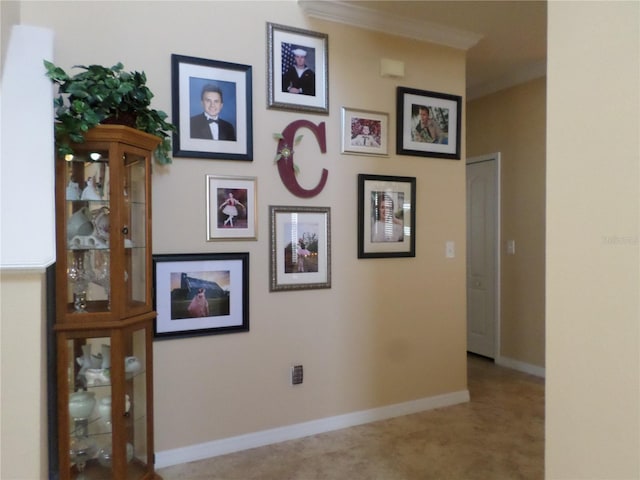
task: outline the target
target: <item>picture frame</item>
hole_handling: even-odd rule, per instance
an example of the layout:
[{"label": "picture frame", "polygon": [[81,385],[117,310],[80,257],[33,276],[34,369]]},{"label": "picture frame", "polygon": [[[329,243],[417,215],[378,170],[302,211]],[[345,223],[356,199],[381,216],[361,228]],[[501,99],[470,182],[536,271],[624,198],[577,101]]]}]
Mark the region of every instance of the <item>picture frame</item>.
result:
[{"label": "picture frame", "polygon": [[257,240],[257,181],[256,177],[219,176],[207,174],[206,181],[207,241],[226,240]]},{"label": "picture frame", "polygon": [[269,206],[270,216],[271,237],[270,241],[271,253],[270,264],[271,268],[270,291],[278,291],[331,288],[331,234],[330,207],[273,206]]},{"label": "picture frame", "polygon": [[154,303],[157,314],[154,324],[154,336],[158,339],[232,333],[249,331],[249,252],[237,253],[193,254],[159,254],[153,256],[154,288]]},{"label": "picture frame", "polygon": [[388,114],[383,112],[378,112],[342,107],[341,113],[341,137],[342,153],[350,154],[380,156],[388,156]]},{"label": "picture frame", "polygon": [[416,177],[410,177],[362,174],[358,174],[358,258],[411,257],[415,257],[415,250],[416,238],[415,232],[416,212]]},{"label": "picture frame", "polygon": [[252,66],[174,54],[171,58],[172,72],[172,108],[173,122],[177,128],[173,141],[173,157],[185,157],[253,161],[252,88]]},{"label": "picture frame", "polygon": [[[272,109],[277,109],[329,114],[328,49],[328,34],[295,28],[267,22],[267,54],[268,76],[267,108]],[[296,61],[300,61],[301,70],[306,67],[303,73],[297,73],[294,68]],[[300,55],[296,55],[296,51],[300,51]]]},{"label": "picture frame", "polygon": [[396,153],[400,155],[410,155],[451,159],[460,159],[461,153],[460,147],[461,141],[461,119],[462,107],[461,96],[403,87],[397,87],[397,120]]}]

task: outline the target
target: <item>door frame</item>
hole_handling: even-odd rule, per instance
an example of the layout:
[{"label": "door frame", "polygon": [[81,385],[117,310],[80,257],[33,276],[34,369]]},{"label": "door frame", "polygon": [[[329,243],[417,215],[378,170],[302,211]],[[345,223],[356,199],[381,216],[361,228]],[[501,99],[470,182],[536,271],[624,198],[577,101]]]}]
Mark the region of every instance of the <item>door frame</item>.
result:
[{"label": "door frame", "polygon": [[[495,266],[494,297],[495,307],[494,330],[494,362],[498,361],[500,357],[501,347],[501,257],[502,250],[501,245],[502,242],[501,237],[501,152],[495,152],[488,154],[466,158],[466,162],[465,167],[472,164],[494,161],[495,168],[494,169],[496,193],[494,206],[495,210],[495,243],[494,247],[495,259]],[[468,223],[465,227],[469,228]]]}]

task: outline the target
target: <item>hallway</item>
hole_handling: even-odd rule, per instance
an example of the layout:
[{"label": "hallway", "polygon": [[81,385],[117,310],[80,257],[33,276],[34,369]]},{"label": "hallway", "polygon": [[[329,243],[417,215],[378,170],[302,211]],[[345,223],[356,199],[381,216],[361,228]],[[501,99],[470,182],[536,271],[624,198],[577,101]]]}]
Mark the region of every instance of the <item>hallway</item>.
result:
[{"label": "hallway", "polygon": [[191,480],[385,480],[539,480],[544,478],[544,379],[501,367],[486,359],[472,355],[468,357],[469,390],[472,401],[468,403],[396,418],[258,448],[158,470],[164,480],[186,479]]}]

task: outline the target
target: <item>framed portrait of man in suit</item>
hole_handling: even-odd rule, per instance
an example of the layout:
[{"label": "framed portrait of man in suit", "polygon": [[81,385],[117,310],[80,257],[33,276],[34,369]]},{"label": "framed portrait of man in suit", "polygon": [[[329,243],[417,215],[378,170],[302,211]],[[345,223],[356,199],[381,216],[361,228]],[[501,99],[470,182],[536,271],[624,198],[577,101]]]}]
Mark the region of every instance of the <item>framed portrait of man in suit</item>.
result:
[{"label": "framed portrait of man in suit", "polygon": [[173,122],[177,128],[173,143],[174,157],[187,157],[253,161],[252,120],[252,66],[178,55],[174,54],[172,58],[172,106]]}]

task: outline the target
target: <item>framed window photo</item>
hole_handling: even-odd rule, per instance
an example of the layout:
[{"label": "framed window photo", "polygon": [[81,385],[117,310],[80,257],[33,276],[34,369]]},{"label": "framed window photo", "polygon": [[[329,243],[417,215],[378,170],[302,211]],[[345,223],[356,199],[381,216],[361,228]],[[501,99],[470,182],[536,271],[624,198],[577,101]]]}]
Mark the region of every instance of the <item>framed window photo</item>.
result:
[{"label": "framed window photo", "polygon": [[206,175],[207,221],[207,241],[218,240],[257,240],[257,179],[253,177],[231,177]]},{"label": "framed window photo", "polygon": [[328,62],[328,36],[329,35],[271,23],[267,23],[268,91],[268,108],[321,113],[329,113]]},{"label": "framed window photo", "polygon": [[453,159],[460,159],[461,127],[461,97],[453,95],[420,90],[402,87],[397,87],[397,131],[396,140],[397,144],[396,153],[402,155],[410,155],[434,157]]},{"label": "framed window photo", "polygon": [[330,207],[304,207],[270,206],[271,234],[271,272],[270,291],[331,288],[331,242]]},{"label": "framed window photo", "polygon": [[388,156],[388,114],[380,112],[375,112],[342,107],[342,153],[368,155],[375,155]]},{"label": "framed window photo", "polygon": [[415,257],[416,177],[406,177],[358,174],[358,258],[405,257]]},{"label": "framed window photo", "polygon": [[172,105],[173,121],[177,128],[173,143],[173,156],[178,157],[188,157],[253,161],[252,100],[252,66],[184,56],[173,54],[171,58],[172,64]]},{"label": "framed window photo", "polygon": [[154,327],[154,336],[159,339],[249,331],[249,253],[219,253],[217,254],[162,254],[153,256],[154,286],[154,299],[157,316]]}]

